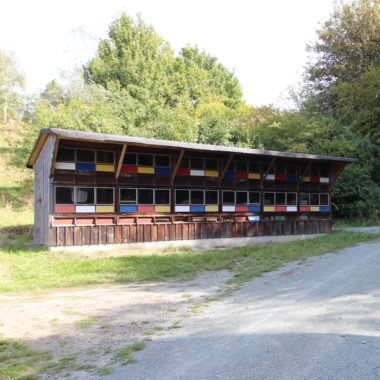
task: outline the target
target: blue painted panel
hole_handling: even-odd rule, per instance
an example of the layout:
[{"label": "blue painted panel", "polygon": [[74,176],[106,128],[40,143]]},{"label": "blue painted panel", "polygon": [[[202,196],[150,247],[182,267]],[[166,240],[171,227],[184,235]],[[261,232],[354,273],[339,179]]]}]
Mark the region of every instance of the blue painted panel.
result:
[{"label": "blue painted panel", "polygon": [[194,205],[190,206],[190,212],[205,212],[205,207],[202,205]]},{"label": "blue painted panel", "polygon": [[232,180],[235,178],[235,172],[233,171],[228,171],[225,173],[225,177],[223,178],[227,179]]},{"label": "blue painted panel", "polygon": [[290,182],[297,182],[298,180],[298,176],[294,175],[288,175],[287,177],[287,181]]},{"label": "blue painted panel", "polygon": [[125,213],[136,213],[137,211],[137,205],[120,205],[120,212]]},{"label": "blue painted panel", "polygon": [[260,216],[248,216],[248,220],[251,221],[260,221]]},{"label": "blue painted panel", "polygon": [[260,205],[251,205],[253,206],[249,206],[248,209],[249,212],[260,212]]},{"label": "blue painted panel", "polygon": [[320,206],[320,212],[329,212],[330,211],[330,207],[328,206]]},{"label": "blue painted panel", "polygon": [[170,168],[161,168],[157,167],[156,169],[155,167],[155,173],[159,175],[170,175],[171,173],[171,172]]},{"label": "blue painted panel", "polygon": [[76,166],[76,170],[81,171],[95,171],[96,169],[96,165],[91,163],[77,163]]}]

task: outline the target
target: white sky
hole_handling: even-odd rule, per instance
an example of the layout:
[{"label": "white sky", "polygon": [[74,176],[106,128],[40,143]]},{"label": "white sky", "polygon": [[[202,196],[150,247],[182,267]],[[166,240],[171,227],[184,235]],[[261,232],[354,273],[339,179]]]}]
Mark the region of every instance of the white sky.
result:
[{"label": "white sky", "polygon": [[145,22],[153,25],[157,32],[170,42],[175,51],[186,44],[197,45],[208,53],[217,57],[228,69],[233,70],[242,84],[245,100],[253,105],[273,104],[279,106],[285,105],[280,95],[286,96],[288,86],[297,84],[300,80],[304,65],[307,59],[306,44],[315,39],[315,31],[319,24],[327,19],[333,8],[333,0],[194,0],[190,1],[170,0],[109,0],[105,1],[87,0],[0,0],[0,48],[13,53],[26,77],[28,92],[35,92],[43,89],[47,82],[60,76],[60,72],[70,70],[76,65],[82,64],[95,54],[98,39],[106,37],[109,24],[123,11],[133,16],[140,13]]}]

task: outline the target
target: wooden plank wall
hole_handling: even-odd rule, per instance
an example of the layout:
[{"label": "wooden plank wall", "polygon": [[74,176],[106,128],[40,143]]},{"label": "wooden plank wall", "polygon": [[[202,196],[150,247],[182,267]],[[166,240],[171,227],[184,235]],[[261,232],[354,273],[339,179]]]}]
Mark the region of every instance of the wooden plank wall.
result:
[{"label": "wooden plank wall", "polygon": [[47,245],[49,244],[48,238],[49,234],[49,221],[51,197],[53,194],[52,192],[51,177],[50,177],[55,145],[56,136],[49,136],[36,162],[34,171],[35,177],[34,181],[35,197],[34,229],[34,238],[36,243]]},{"label": "wooden plank wall", "polygon": [[62,226],[50,227],[49,236],[49,246],[62,246],[108,244],[184,240],[219,238],[230,238],[264,236],[294,235],[327,233],[331,231],[332,224],[330,220],[312,220],[306,221],[293,220],[289,221],[275,221],[247,222],[195,223],[151,224],[110,225],[88,226]]}]

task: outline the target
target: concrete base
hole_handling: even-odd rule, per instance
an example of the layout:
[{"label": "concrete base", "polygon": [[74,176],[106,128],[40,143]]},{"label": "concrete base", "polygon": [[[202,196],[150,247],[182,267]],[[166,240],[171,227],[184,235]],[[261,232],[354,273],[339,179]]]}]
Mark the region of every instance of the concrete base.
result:
[{"label": "concrete base", "polygon": [[292,235],[270,236],[251,237],[229,238],[208,239],[186,240],[152,242],[144,242],[124,244],[96,245],[71,246],[59,247],[49,247],[50,251],[55,252],[96,252],[100,251],[105,252],[110,252],[114,250],[125,250],[125,254],[145,251],[156,251],[172,249],[178,249],[182,248],[194,250],[208,250],[225,248],[238,247],[268,243],[275,243],[288,242],[298,240],[304,240],[324,235],[322,234],[307,234],[305,235]]}]

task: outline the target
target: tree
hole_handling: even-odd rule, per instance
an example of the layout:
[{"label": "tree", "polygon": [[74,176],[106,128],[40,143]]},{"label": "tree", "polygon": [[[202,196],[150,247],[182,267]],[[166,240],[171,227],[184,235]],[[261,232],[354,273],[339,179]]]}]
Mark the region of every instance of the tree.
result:
[{"label": "tree", "polygon": [[13,57],[0,50],[0,102],[2,109],[2,120],[5,125],[8,121],[9,116],[16,117],[19,110],[19,107],[21,102],[19,92],[23,88],[24,82],[24,78],[20,71],[18,70],[16,62]]}]

